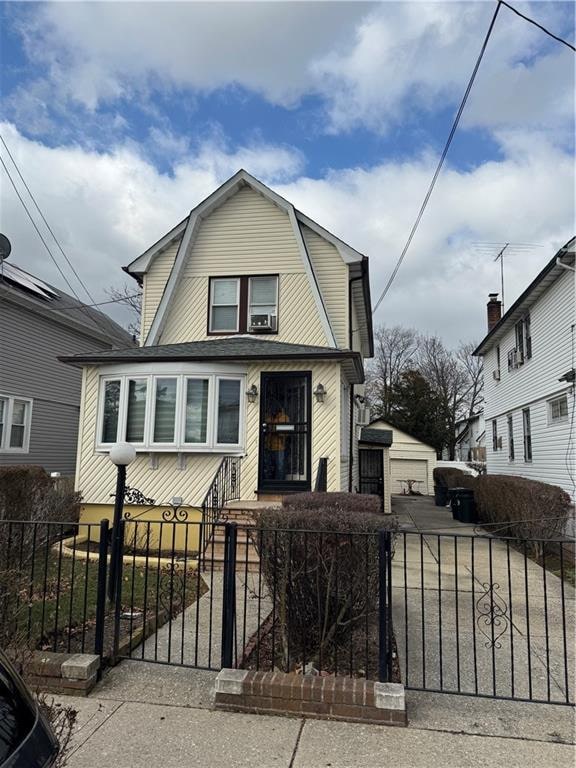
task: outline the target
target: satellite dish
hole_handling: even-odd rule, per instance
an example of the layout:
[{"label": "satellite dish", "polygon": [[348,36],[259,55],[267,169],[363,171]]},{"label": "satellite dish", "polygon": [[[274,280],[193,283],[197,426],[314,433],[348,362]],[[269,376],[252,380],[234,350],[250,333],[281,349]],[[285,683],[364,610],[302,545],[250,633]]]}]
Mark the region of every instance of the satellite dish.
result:
[{"label": "satellite dish", "polygon": [[11,244],[9,240],[5,235],[0,233],[0,262],[7,259],[11,251]]}]

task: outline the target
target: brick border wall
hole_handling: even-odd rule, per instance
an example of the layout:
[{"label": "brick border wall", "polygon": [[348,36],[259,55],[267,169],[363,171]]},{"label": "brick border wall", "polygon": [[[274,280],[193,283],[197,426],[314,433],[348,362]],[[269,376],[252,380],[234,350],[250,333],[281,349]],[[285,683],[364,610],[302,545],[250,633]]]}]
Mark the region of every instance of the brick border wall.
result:
[{"label": "brick border wall", "polygon": [[25,671],[25,681],[30,688],[36,691],[54,694],[64,694],[76,696],[86,696],[96,684],[100,667],[100,658],[96,655],[36,651],[29,668]]},{"label": "brick border wall", "polygon": [[387,725],[404,726],[408,724],[405,704],[404,685],[396,683],[382,683],[356,678],[328,676],[306,676],[277,672],[258,672],[224,668],[217,676],[215,687],[215,709],[265,714],[289,715]]}]

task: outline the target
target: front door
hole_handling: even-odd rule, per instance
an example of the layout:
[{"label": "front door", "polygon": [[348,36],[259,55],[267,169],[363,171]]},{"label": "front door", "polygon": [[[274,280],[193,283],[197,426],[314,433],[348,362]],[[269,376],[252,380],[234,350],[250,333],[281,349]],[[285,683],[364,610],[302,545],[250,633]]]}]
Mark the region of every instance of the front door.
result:
[{"label": "front door", "polygon": [[260,439],[259,462],[259,490],[279,493],[310,490],[311,444],[310,416],[311,410],[311,373],[263,373],[261,377]]},{"label": "front door", "polygon": [[359,449],[359,471],[360,493],[371,494],[377,495],[383,500],[384,489],[383,454],[383,450],[363,449]]}]

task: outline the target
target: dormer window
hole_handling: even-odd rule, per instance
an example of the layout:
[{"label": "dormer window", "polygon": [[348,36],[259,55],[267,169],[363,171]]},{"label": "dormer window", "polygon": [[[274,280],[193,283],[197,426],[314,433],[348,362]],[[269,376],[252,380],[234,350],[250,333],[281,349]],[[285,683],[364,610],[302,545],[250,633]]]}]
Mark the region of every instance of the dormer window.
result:
[{"label": "dormer window", "polygon": [[209,335],[229,335],[237,333],[276,333],[278,325],[278,275],[259,275],[255,276],[215,278],[210,278],[208,330]]}]

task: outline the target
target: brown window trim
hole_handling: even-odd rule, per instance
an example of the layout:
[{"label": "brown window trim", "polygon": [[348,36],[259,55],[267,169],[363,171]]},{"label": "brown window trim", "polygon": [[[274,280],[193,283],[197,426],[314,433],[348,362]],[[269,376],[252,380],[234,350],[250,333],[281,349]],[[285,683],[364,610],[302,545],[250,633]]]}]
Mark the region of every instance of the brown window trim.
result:
[{"label": "brown window trim", "polygon": [[[233,275],[221,275],[209,277],[208,294],[207,325],[207,336],[228,336],[248,333],[248,304],[249,282],[250,278],[263,277],[274,277],[277,281],[277,287],[276,308],[277,312],[276,331],[263,330],[258,332],[251,332],[251,335],[277,335],[279,324],[279,274],[263,273],[265,274]],[[240,281],[240,289],[238,327],[238,331],[211,331],[210,327],[211,313],[212,281],[220,279],[232,279]]]}]

